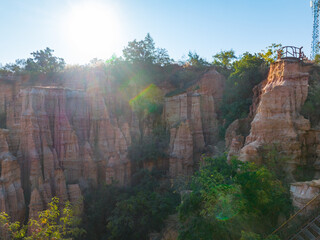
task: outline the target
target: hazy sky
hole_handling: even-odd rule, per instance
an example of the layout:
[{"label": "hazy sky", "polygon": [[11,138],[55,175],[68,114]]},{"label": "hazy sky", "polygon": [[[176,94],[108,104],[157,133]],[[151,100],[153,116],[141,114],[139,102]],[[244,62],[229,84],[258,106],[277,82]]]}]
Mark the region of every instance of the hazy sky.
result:
[{"label": "hazy sky", "polygon": [[128,42],[134,39],[141,40],[149,32],[153,38],[157,47],[166,48],[173,59],[178,60],[186,56],[189,50],[194,51],[211,62],[212,56],[221,50],[234,49],[237,56],[246,51],[253,52],[258,52],[273,43],[280,43],[287,45],[304,46],[305,55],[310,56],[310,49],[312,33],[312,14],[308,0],[164,0],[94,0],[90,1],[76,0],[0,0],[0,63],[14,62],[15,59],[29,57],[31,52],[49,47],[55,50],[55,55],[64,58],[67,63],[85,63],[95,57],[106,59],[114,53],[119,56]]}]

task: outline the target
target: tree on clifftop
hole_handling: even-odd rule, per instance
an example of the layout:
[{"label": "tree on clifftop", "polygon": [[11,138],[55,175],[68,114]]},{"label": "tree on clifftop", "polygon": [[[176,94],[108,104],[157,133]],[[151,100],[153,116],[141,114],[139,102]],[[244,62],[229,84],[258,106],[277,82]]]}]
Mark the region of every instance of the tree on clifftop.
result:
[{"label": "tree on clifftop", "polygon": [[51,49],[47,47],[46,49],[30,53],[33,57],[34,58],[29,58],[27,59],[25,69],[26,71],[43,73],[58,72],[64,69],[65,65],[65,62],[63,58],[59,58],[53,55],[54,50]]},{"label": "tree on clifftop", "polygon": [[169,56],[166,49],[160,48],[155,48],[155,44],[153,39],[152,38],[149,33],[148,33],[144,39],[145,40],[137,41],[136,39],[128,43],[128,45],[123,51],[123,55],[125,59],[126,60],[130,62],[139,62],[146,63],[159,64],[163,66],[170,64],[172,61]]},{"label": "tree on clifftop", "polygon": [[228,51],[222,51],[214,55],[213,58],[214,58],[213,65],[225,67],[225,68],[230,69],[232,68],[232,61],[236,58],[234,50],[230,50]]},{"label": "tree on clifftop", "polygon": [[267,47],[265,52],[263,49],[261,53],[259,53],[260,57],[262,57],[268,65],[276,61],[278,56],[277,50],[278,51],[282,46],[282,44],[278,44],[274,43],[272,45]]}]

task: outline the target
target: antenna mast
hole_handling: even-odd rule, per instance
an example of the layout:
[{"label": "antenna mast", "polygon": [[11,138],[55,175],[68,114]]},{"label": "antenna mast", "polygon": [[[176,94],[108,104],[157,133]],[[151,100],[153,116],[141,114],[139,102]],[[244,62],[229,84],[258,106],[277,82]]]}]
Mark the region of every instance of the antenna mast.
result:
[{"label": "antenna mast", "polygon": [[319,54],[320,47],[319,46],[319,14],[320,0],[311,0],[310,3],[311,9],[312,7],[313,17],[313,36],[312,34],[311,58],[314,59],[316,54]]}]

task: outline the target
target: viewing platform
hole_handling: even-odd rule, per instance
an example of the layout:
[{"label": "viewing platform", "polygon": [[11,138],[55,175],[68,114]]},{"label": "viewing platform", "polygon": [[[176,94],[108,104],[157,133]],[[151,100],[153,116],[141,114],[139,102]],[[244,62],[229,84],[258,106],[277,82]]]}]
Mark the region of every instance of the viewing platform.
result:
[{"label": "viewing platform", "polygon": [[299,47],[291,46],[285,46],[283,47],[282,47],[278,50],[277,51],[278,55],[277,60],[286,60],[301,61],[305,61],[309,59],[307,58],[302,50],[303,47],[297,48]]}]

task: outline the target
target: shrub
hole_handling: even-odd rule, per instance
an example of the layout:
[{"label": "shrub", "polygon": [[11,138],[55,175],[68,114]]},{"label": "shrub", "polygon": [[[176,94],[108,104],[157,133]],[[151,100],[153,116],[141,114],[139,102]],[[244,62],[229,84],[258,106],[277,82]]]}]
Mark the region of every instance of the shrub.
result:
[{"label": "shrub", "polygon": [[68,201],[64,208],[60,211],[58,206],[59,204],[59,198],[54,197],[49,204],[49,208],[39,213],[38,220],[30,219],[27,226],[24,225],[18,222],[11,223],[8,215],[4,213],[0,213],[0,234],[3,234],[2,237],[8,237],[14,239],[37,240],[65,239],[69,239],[72,237],[77,237],[84,234],[86,232],[84,230],[78,227],[80,223],[80,218],[76,216],[72,207]]},{"label": "shrub", "polygon": [[234,158],[229,166],[226,160],[226,155],[214,159],[210,158],[205,159],[206,163],[193,178],[191,185],[192,192],[183,198],[183,202],[179,207],[179,217],[181,224],[179,239],[189,240],[198,239],[239,239],[243,230],[249,230],[261,234],[270,232],[276,226],[279,214],[282,213],[288,215],[290,203],[288,189],[284,188],[279,180],[276,179],[275,175],[264,167],[259,167],[252,163],[242,163]]}]

